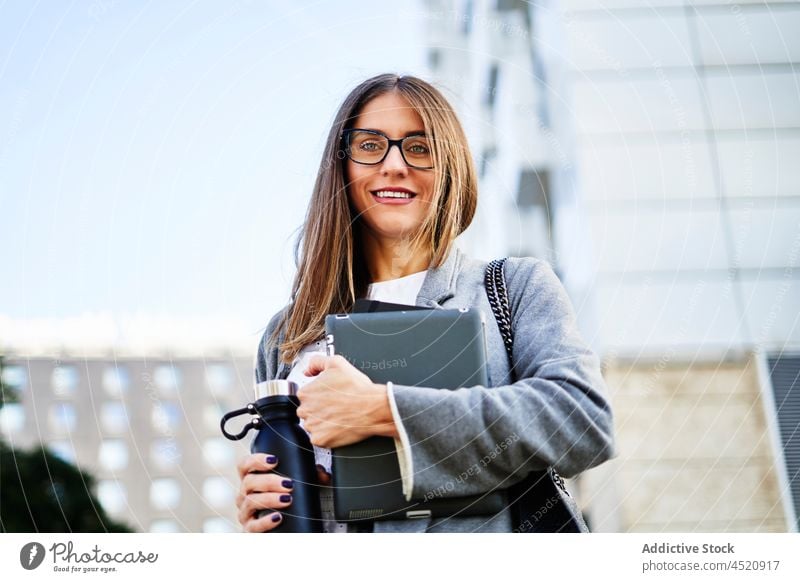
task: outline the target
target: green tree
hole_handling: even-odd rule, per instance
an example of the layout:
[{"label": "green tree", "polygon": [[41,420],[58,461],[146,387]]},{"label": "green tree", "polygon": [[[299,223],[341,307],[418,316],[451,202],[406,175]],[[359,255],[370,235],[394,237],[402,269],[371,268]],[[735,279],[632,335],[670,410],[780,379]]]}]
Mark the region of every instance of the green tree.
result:
[{"label": "green tree", "polygon": [[[13,448],[0,437],[0,532],[131,532],[127,526],[110,518],[100,504],[93,493],[95,481],[91,475],[54,455],[41,445],[28,450]],[[3,359],[0,355],[0,410],[5,404],[19,401],[16,393],[2,381]]]}]

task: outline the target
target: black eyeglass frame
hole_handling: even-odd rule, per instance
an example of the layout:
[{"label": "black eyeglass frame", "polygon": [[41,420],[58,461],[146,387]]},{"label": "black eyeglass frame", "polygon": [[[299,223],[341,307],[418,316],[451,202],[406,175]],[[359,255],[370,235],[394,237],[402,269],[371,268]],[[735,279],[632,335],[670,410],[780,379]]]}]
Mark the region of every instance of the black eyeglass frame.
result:
[{"label": "black eyeglass frame", "polygon": [[[387,135],[382,132],[374,130],[355,128],[343,130],[341,138],[344,141],[343,154],[354,162],[363,165],[377,165],[383,163],[392,147],[396,145],[399,150],[404,163],[411,168],[423,170],[429,170],[434,168],[434,166],[418,166],[409,162],[406,158],[402,145],[406,139],[417,137],[429,137],[424,133],[418,133],[406,136],[400,139],[390,139]],[[350,154],[350,135],[355,132],[361,132],[368,133],[380,136],[386,139],[388,144],[383,156],[379,161],[373,162],[361,162],[354,159]]]}]

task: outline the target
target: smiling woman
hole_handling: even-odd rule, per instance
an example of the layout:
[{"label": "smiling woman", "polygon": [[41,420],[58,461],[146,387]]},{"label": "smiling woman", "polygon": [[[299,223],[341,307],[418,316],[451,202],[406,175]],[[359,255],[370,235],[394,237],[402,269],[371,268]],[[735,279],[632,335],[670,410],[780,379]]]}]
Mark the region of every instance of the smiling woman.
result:
[{"label": "smiling woman", "polygon": [[[452,107],[435,87],[416,77],[385,74],[366,80],[350,93],[339,110],[329,134],[297,250],[298,266],[292,288],[291,303],[272,318],[259,345],[255,373],[257,382],[284,377],[300,383],[298,414],[315,450],[321,484],[330,483],[330,450],[377,435],[395,438],[404,495],[409,502],[442,490],[445,496],[462,497],[519,485],[554,468],[569,478],[613,456],[611,417],[598,361],[579,336],[572,309],[561,284],[546,263],[530,258],[509,259],[506,268],[511,331],[516,340],[511,362],[498,327],[487,328],[489,386],[472,386],[467,390],[440,390],[423,387],[376,384],[343,357],[324,355],[324,321],[326,314],[350,312],[360,297],[438,309],[471,308],[491,313],[484,282],[487,263],[467,258],[453,242],[471,224],[477,205],[477,179],[466,138]],[[240,522],[246,531],[280,531],[281,511],[291,511],[292,482],[274,473],[281,461],[270,455],[247,455],[238,465],[241,483],[237,499]],[[535,482],[519,495],[507,495],[508,506],[496,515],[375,521],[374,531],[521,531],[521,519],[536,520],[534,510],[555,505],[554,499],[535,497]],[[329,497],[321,499],[326,532],[364,530],[334,522]],[[517,512],[523,498],[531,514]],[[467,479],[455,479],[474,466]],[[264,508],[275,510],[258,517]]]},{"label": "smiling woman", "polygon": [[[417,254],[424,264],[400,267],[397,258],[410,260],[415,254],[412,239],[424,223],[432,208],[436,175],[431,166],[432,161],[431,148],[425,133],[425,125],[421,117],[401,94],[390,92],[374,98],[363,107],[354,122],[355,128],[381,128],[371,130],[347,129],[345,151],[349,159],[345,169],[348,197],[354,211],[354,218],[361,228],[361,242],[370,265],[391,267],[394,272],[375,273],[377,280],[392,279],[426,269],[429,258],[422,253]],[[411,167],[406,161],[409,157],[423,164],[423,168]],[[408,136],[393,141],[389,136]]]}]

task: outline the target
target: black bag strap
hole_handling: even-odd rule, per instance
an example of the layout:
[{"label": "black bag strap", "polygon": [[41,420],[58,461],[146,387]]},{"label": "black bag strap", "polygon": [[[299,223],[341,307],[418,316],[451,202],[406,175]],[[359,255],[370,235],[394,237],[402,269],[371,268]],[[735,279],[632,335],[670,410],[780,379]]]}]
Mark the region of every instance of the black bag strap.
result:
[{"label": "black bag strap", "polygon": [[513,334],[511,324],[511,315],[504,275],[504,266],[507,258],[492,260],[487,267],[485,274],[485,285],[490,305],[496,320],[503,340],[510,364],[513,364]]},{"label": "black bag strap", "polygon": [[[548,481],[554,484],[567,497],[565,511],[553,511],[548,519],[555,531],[572,532],[589,532],[588,528],[578,508],[566,487],[562,477],[550,466],[545,475],[534,473],[529,474],[522,482],[510,488],[509,493],[515,532],[532,531],[532,510],[529,506],[535,491],[543,491]],[[486,269],[484,280],[489,303],[498,325],[507,353],[512,379],[514,375],[512,318],[505,278],[505,265],[507,258],[491,260]],[[536,512],[537,516],[542,513],[541,507]],[[525,529],[527,523],[529,528]]]}]

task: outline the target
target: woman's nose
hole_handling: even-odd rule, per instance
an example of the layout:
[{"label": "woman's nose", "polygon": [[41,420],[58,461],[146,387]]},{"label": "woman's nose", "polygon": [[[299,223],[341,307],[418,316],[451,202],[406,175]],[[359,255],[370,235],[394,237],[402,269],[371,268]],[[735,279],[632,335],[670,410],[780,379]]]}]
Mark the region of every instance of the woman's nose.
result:
[{"label": "woman's nose", "polygon": [[385,158],[382,163],[382,171],[385,173],[393,172],[394,173],[407,173],[408,167],[403,158],[399,145],[393,144],[389,149]]}]

